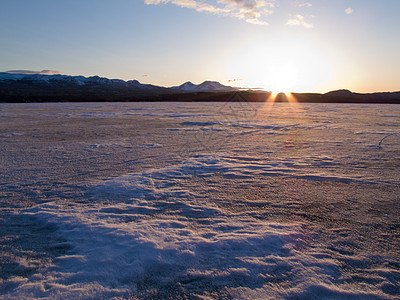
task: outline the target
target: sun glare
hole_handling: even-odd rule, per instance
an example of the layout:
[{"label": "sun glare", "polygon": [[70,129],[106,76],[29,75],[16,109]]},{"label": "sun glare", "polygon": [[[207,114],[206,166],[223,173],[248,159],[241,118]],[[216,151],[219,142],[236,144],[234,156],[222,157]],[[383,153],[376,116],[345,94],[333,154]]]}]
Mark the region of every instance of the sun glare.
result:
[{"label": "sun glare", "polygon": [[271,92],[271,93],[266,102],[268,103],[281,102],[298,103],[298,101],[292,93],[288,92]]},{"label": "sun glare", "polygon": [[277,94],[280,93],[288,93],[292,92],[292,90],[296,88],[296,86],[298,79],[298,73],[296,69],[293,65],[289,64],[284,64],[286,65],[272,66],[268,67],[268,82],[265,83],[264,86],[265,89]]},{"label": "sun glare", "polygon": [[335,71],[337,64],[331,55],[331,50],[326,48],[326,45],[313,38],[301,39],[297,35],[281,32],[265,40],[250,38],[235,49],[226,60],[226,66],[227,78],[241,78],[236,84],[240,87],[257,88],[276,93],[304,92],[324,90],[325,83],[330,80],[331,76]]}]

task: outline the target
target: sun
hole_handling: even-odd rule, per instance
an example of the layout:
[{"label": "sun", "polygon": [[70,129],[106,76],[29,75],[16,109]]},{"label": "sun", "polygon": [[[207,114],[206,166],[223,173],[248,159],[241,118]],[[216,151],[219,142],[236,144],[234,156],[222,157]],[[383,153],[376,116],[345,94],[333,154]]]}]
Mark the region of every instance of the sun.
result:
[{"label": "sun", "polygon": [[287,64],[277,65],[272,65],[268,67],[267,79],[264,85],[264,89],[270,91],[276,95],[280,93],[288,94],[292,92],[297,88],[298,78],[298,72],[296,68],[291,64]]},{"label": "sun", "polygon": [[296,90],[296,86],[298,81],[298,73],[296,68],[291,64],[287,63],[285,64],[277,65],[273,65],[268,68],[268,79],[264,85],[264,89],[271,92],[271,93],[267,100],[267,103],[281,102],[298,103],[297,99],[293,96],[292,92]]}]

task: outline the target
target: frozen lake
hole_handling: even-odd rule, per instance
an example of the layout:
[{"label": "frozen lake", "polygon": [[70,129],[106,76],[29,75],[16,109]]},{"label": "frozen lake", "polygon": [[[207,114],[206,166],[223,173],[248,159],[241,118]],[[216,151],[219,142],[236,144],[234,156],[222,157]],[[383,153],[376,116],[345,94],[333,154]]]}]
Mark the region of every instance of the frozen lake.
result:
[{"label": "frozen lake", "polygon": [[276,104],[240,103],[90,103],[0,104],[0,209],[0,299],[38,298],[61,299],[145,299],[400,299],[400,105]]}]

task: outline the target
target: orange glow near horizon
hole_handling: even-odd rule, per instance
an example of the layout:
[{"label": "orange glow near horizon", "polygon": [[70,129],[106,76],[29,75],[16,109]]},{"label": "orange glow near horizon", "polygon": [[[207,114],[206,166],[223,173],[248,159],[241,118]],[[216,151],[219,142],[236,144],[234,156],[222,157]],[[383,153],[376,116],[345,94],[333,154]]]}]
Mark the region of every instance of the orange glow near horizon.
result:
[{"label": "orange glow near horizon", "polygon": [[[272,103],[276,102],[277,98],[283,98],[283,100],[285,100],[287,101],[282,101],[280,102],[298,103],[298,101],[291,92],[271,92],[271,94],[268,98],[266,102],[268,103]],[[281,100],[282,100],[282,99],[278,99]]]},{"label": "orange glow near horizon", "polygon": [[[261,89],[265,91],[284,92],[324,92],[330,90],[328,85],[341,86],[338,82],[332,80],[332,76],[336,73],[338,66],[343,62],[333,54],[333,50],[317,39],[310,36],[301,38],[293,33],[284,33],[280,32],[273,36],[273,40],[258,40],[250,39],[246,42],[240,44],[230,55],[229,59],[226,60],[226,78],[239,78],[241,79],[233,84],[239,87],[245,87]],[[353,84],[354,78],[358,78],[357,73],[352,76],[346,76],[346,83]]]},{"label": "orange glow near horizon", "polygon": [[[293,94],[289,92],[271,92],[270,96],[268,98],[263,106],[263,111],[268,113],[272,110],[272,106],[278,101],[284,103],[295,104],[299,104],[299,102]],[[293,106],[292,104],[291,107]]]}]

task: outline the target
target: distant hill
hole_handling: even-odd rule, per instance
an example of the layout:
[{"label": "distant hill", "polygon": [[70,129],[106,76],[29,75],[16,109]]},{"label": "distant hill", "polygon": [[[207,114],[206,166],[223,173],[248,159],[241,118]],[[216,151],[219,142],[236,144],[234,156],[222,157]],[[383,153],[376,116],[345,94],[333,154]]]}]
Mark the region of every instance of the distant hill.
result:
[{"label": "distant hill", "polygon": [[[271,96],[271,92],[249,90],[245,91],[224,85],[214,81],[206,81],[198,85],[188,82],[178,86],[168,88],[147,84],[143,84],[136,80],[125,81],[118,79],[112,79],[96,76],[89,77],[79,76],[31,74],[0,73],[0,102],[85,102],[108,101],[234,101],[264,102]],[[311,93],[292,93],[299,102],[346,103],[391,103],[400,104],[400,92],[372,93],[366,94],[354,93],[348,90],[337,90],[325,94]],[[288,101],[283,93],[277,96],[276,102]]]},{"label": "distant hill", "polygon": [[398,101],[400,98],[400,91],[398,92],[388,92],[366,93],[354,93],[348,90],[335,90],[337,91],[332,91],[325,94],[324,93],[325,98],[339,98],[348,100],[353,100],[353,102],[377,102]]}]

